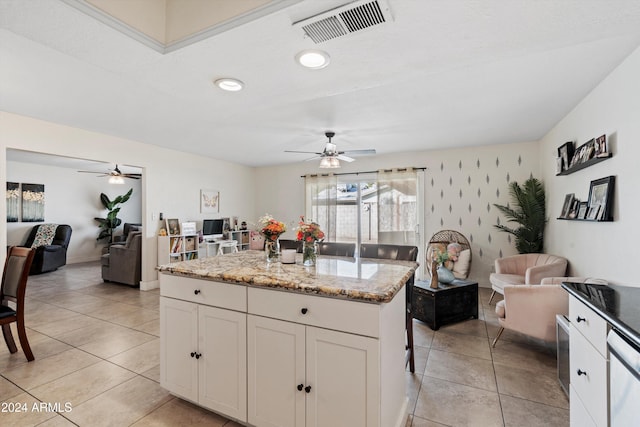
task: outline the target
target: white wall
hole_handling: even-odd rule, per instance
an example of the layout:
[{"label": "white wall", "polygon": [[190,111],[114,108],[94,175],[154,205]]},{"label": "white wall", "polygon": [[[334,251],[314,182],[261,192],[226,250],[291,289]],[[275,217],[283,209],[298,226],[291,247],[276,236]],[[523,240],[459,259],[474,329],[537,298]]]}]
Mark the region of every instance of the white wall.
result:
[{"label": "white wall", "polygon": [[[427,240],[436,232],[443,229],[453,229],[462,232],[471,242],[473,260],[470,277],[478,281],[481,286],[490,287],[488,279],[496,257],[516,253],[514,244],[509,242],[509,235],[498,231],[492,226],[497,223],[498,213],[493,204],[505,204],[509,201],[508,182],[513,181],[522,182],[531,176],[540,177],[538,142],[530,142],[450,150],[411,152],[360,158],[351,164],[345,164],[336,173],[373,171],[385,168],[426,167],[425,182],[425,205],[424,232]],[[284,166],[257,168],[256,173],[256,218],[268,212],[280,220],[295,226],[300,215],[304,214],[304,181],[301,175],[325,172],[318,168],[318,162],[301,162]],[[295,238],[293,232],[287,232],[283,238]],[[419,256],[419,261],[423,264],[423,251]]]},{"label": "white wall", "polygon": [[[157,286],[157,237],[158,223],[157,216],[161,211],[166,216],[183,220],[200,219],[211,216],[199,213],[199,189],[215,189],[221,192],[221,203],[220,216],[238,216],[242,218],[246,213],[255,211],[252,189],[254,182],[253,169],[235,164],[107,135],[52,123],[0,111],[0,182],[7,182],[6,163],[6,149],[11,148],[142,167],[144,176],[141,183],[142,211],[142,220],[145,225],[142,254],[144,262],[141,288]],[[2,230],[6,230],[6,198],[0,198],[0,225]],[[0,232],[0,260],[6,255],[6,232]]]},{"label": "white wall", "polygon": [[[614,221],[608,223],[572,222],[552,219],[547,227],[547,252],[566,256],[570,262],[570,274],[581,276],[605,278],[614,283],[640,286],[635,266],[640,230],[638,218],[640,210],[640,200],[638,189],[640,182],[640,86],[640,48],[634,52],[541,140],[541,168],[543,176],[550,185],[547,195],[550,214],[554,219],[560,214],[565,194],[572,193],[581,200],[587,201],[590,181],[612,175],[616,177],[613,210]],[[557,147],[568,141],[575,141],[578,145],[606,133],[613,153],[613,158],[568,176],[555,177],[555,159]]]},{"label": "white wall", "polygon": [[[97,242],[96,238],[99,232],[98,224],[93,217],[105,217],[106,212],[99,199],[100,193],[105,193],[112,199],[118,195],[126,193],[130,188],[134,190],[130,200],[122,205],[118,217],[124,222],[141,223],[141,181],[127,179],[124,185],[109,185],[106,179],[87,175],[81,177],[75,169],[20,162],[7,162],[7,181],[22,183],[30,183],[45,184],[45,223],[68,224],[72,229],[72,235],[66,259],[69,264],[81,262],[94,261],[100,258],[105,241]],[[7,223],[7,245],[22,245],[35,223],[23,222]],[[121,233],[122,225],[117,231]]]}]

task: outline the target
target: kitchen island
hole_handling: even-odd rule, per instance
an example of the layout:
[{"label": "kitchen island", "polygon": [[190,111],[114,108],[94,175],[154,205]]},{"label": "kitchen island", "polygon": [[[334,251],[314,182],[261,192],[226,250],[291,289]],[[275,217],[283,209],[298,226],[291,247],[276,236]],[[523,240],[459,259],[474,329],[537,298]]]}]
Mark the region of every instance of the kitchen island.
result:
[{"label": "kitchen island", "polygon": [[160,266],[161,312],[161,385],[175,395],[250,426],[355,426],[402,427],[407,419],[407,399],[405,395],[405,284],[419,264],[413,262],[319,256],[315,267],[303,267],[299,258],[296,264],[267,263],[264,253],[259,251],[245,251],[233,254]]}]

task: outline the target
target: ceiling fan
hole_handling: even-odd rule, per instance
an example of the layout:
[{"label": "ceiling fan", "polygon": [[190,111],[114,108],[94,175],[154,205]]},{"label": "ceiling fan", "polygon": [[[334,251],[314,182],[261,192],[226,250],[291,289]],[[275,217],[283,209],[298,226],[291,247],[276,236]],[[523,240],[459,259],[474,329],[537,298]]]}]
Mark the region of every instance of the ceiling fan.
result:
[{"label": "ceiling fan", "polygon": [[330,142],[335,135],[336,132],[328,131],[324,133],[328,139],[322,152],[315,152],[299,151],[285,150],[285,152],[292,153],[296,153],[315,154],[315,156],[305,160],[306,162],[320,158],[321,160],[319,166],[321,168],[340,168],[340,160],[348,162],[352,162],[356,160],[349,156],[371,155],[376,154],[376,150],[374,149],[353,150],[347,151],[338,151],[336,144]]},{"label": "ceiling fan", "polygon": [[106,172],[86,171],[77,171],[83,173],[89,173],[98,174],[98,177],[110,177],[110,181],[113,178],[118,178],[123,179],[121,178],[140,179],[142,174],[136,173],[122,173],[116,164],[114,169]]}]

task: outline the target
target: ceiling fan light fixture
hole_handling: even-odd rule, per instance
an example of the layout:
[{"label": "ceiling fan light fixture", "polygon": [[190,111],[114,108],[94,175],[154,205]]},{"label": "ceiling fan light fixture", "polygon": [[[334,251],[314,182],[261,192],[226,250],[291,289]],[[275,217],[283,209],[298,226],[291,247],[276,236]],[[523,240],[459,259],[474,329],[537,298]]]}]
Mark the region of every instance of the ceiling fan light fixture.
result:
[{"label": "ceiling fan light fixture", "polygon": [[304,67],[311,69],[321,69],[326,67],[330,63],[330,59],[329,55],[325,52],[320,50],[305,50],[298,53],[295,58],[298,63]]},{"label": "ceiling fan light fixture", "polygon": [[320,168],[328,168],[332,169],[341,167],[339,159],[335,157],[323,157],[320,162],[319,167]]},{"label": "ceiling fan light fixture", "polygon": [[221,78],[214,81],[214,84],[219,88],[226,91],[235,92],[242,90],[244,86],[243,82],[237,79],[233,78]]},{"label": "ceiling fan light fixture", "polygon": [[115,175],[109,177],[108,182],[110,184],[116,184],[120,185],[125,183],[124,178],[121,176],[115,176]]}]

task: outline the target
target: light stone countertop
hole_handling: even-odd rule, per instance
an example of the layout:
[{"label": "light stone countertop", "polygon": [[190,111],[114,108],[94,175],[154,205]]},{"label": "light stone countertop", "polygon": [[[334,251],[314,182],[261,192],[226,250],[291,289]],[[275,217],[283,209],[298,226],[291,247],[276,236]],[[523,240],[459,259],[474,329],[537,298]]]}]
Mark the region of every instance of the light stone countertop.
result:
[{"label": "light stone countertop", "polygon": [[318,255],[315,267],[303,267],[301,254],[297,254],[296,264],[267,263],[265,252],[251,250],[194,260],[171,263],[157,267],[159,273],[260,287],[278,288],[282,290],[333,297],[357,300],[374,303],[387,303],[393,298],[415,271],[419,264],[415,262],[362,258],[324,256]]}]

